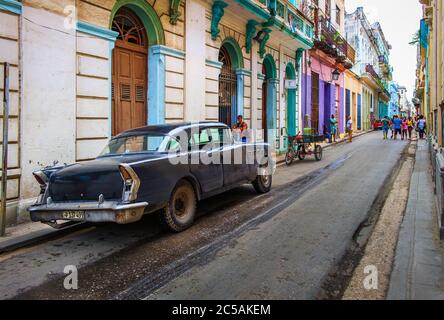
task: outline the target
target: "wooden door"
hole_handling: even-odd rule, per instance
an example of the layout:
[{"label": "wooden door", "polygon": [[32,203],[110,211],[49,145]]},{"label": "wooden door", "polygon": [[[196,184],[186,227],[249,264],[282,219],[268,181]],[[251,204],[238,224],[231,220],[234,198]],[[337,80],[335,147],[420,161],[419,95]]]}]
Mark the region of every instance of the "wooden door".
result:
[{"label": "wooden door", "polygon": [[113,63],[114,61],[113,75],[113,135],[132,128],[143,126],[147,124],[147,51],[140,48],[132,48],[132,45],[117,40],[113,54]]},{"label": "wooden door", "polygon": [[148,89],[147,80],[148,69],[147,62],[148,58],[147,41],[145,31],[142,24],[136,15],[129,9],[123,8],[117,13],[113,22],[113,30],[119,33],[113,53],[112,84],[112,132],[113,136],[118,134],[126,130],[147,125],[147,93]]}]

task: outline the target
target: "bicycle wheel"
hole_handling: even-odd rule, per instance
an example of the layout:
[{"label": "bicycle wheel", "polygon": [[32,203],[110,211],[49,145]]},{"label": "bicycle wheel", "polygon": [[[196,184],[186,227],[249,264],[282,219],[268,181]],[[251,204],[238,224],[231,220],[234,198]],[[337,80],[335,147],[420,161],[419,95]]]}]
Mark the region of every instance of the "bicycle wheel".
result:
[{"label": "bicycle wheel", "polygon": [[293,162],[295,157],[295,153],[293,149],[289,149],[286,154],[285,158],[285,162],[287,166],[290,166]]}]

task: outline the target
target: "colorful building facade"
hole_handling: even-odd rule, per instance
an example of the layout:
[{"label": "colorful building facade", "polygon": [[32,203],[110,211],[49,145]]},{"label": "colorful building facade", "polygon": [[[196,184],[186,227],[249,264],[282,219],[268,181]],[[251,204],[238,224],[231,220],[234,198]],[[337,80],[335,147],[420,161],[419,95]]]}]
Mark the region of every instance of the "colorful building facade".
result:
[{"label": "colorful building facade", "polygon": [[315,11],[315,37],[313,49],[304,53],[302,68],[301,97],[303,128],[314,128],[319,133],[330,133],[330,116],[335,115],[338,121],[339,132],[344,134],[347,115],[351,115],[351,109],[346,109],[345,104],[344,90],[345,82],[345,71],[353,66],[355,59],[355,51],[344,38],[345,9],[344,0],[325,0],[318,1]]},{"label": "colorful building facade", "polygon": [[359,77],[362,84],[362,122],[363,130],[368,130],[372,128],[375,120],[389,115],[389,103],[391,98],[389,91],[389,83],[391,79],[392,68],[389,63],[389,54],[390,46],[386,40],[379,23],[371,24],[365,15],[363,7],[358,7],[355,12],[346,15],[345,21],[346,38],[356,50],[356,63],[351,70]]},{"label": "colorful building facade", "polygon": [[238,115],[243,115],[250,128],[257,132],[251,139],[266,140],[282,152],[285,147],[286,127],[292,134],[298,130],[300,61],[303,51],[313,46],[313,24],[310,5],[305,1],[218,0],[214,1],[192,0],[0,0],[0,70],[5,62],[11,63],[11,106],[8,178],[8,225],[28,219],[26,208],[35,201],[39,188],[32,175],[33,171],[52,165],[86,161],[95,158],[111,137],[124,130],[148,124],[209,120],[223,122],[231,126]]}]

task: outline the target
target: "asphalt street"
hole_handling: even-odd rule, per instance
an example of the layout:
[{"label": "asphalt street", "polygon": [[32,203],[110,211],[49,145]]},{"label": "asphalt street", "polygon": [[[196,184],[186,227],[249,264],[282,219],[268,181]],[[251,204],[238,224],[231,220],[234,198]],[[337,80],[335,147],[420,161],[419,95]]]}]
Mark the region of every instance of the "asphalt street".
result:
[{"label": "asphalt street", "polygon": [[218,252],[214,259],[206,264],[194,267],[156,291],[147,295],[146,299],[316,299],[323,281],[331,269],[342,257],[360,223],[364,221],[386,177],[397,163],[401,152],[405,144],[400,141],[381,141],[379,135],[373,134],[362,138],[354,144],[342,148],[343,162],[293,203],[268,220],[231,241],[228,246]]},{"label": "asphalt street", "polygon": [[[269,194],[260,196],[248,185],[202,202],[198,207],[199,217],[193,227],[180,234],[169,233],[159,226],[156,215],[148,216],[138,223],[126,227],[108,224],[90,227],[61,238],[0,256],[0,298],[35,299],[40,298],[77,299],[309,299],[317,297],[328,274],[341,260],[356,231],[367,216],[387,177],[398,163],[406,143],[401,141],[383,141],[380,132],[361,136],[351,144],[343,144],[326,150],[323,161],[319,162],[309,159],[303,162],[298,161],[291,167],[279,167],[274,179],[274,188]],[[63,287],[63,269],[67,264],[79,267],[79,289],[67,291]]]}]

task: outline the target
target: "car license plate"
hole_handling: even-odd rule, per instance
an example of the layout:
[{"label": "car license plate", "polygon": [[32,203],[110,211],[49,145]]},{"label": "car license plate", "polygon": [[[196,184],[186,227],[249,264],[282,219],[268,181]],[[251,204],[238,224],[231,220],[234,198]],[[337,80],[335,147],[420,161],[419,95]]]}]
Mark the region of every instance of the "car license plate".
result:
[{"label": "car license plate", "polygon": [[85,216],[85,212],[83,211],[63,211],[62,214],[63,219],[74,220],[84,220]]}]

